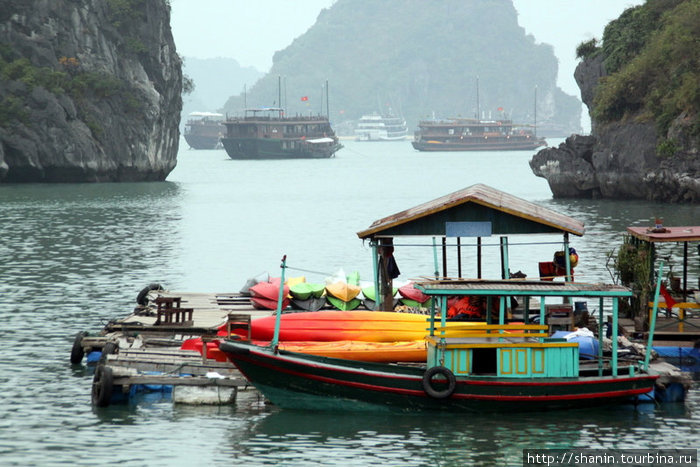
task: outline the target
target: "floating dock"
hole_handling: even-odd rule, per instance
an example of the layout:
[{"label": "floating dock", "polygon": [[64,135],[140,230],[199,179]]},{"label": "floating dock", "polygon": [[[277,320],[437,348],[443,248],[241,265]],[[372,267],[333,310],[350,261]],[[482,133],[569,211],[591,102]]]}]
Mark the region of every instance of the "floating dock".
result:
[{"label": "floating dock", "polygon": [[131,314],[121,319],[112,320],[94,337],[83,331],[76,336],[71,351],[71,363],[78,364],[85,358],[96,365],[92,387],[92,400],[95,405],[104,407],[114,402],[126,400],[142,391],[155,391],[172,392],[172,401],[179,403],[208,404],[232,403],[239,391],[253,389],[230,362],[217,362],[194,350],[180,350],[184,340],[195,338],[212,339],[226,323],[250,326],[250,319],[261,316],[269,316],[271,311],[253,309],[249,298],[236,294],[181,293],[153,289],[138,298],[140,303]]}]

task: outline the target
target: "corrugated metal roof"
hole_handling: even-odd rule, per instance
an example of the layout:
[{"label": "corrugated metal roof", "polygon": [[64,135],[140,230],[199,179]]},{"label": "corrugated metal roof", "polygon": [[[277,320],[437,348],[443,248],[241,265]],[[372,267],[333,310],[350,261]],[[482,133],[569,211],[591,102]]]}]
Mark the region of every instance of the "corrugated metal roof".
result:
[{"label": "corrugated metal roof", "polygon": [[358,236],[363,239],[373,237],[392,237],[406,235],[420,235],[441,236],[445,235],[445,222],[482,222],[487,221],[492,223],[492,234],[522,234],[567,232],[581,237],[584,232],[584,224],[580,221],[482,184],[477,184],[469,187],[378,220],[372,223],[368,229],[358,232]]}]

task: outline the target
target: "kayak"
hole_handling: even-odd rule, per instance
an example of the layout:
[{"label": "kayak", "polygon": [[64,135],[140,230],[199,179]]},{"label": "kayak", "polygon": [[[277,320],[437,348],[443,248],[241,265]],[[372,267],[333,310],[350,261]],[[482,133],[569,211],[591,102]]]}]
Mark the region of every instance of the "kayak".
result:
[{"label": "kayak", "polygon": [[[396,362],[425,362],[427,357],[426,344],[424,340],[399,342],[371,342],[347,340],[343,341],[317,342],[308,341],[304,342],[280,342],[277,347],[282,350],[335,358],[340,358],[360,361],[389,363]],[[226,363],[227,358],[223,352],[218,349],[219,341],[207,342],[207,358]],[[195,350],[202,354],[203,346],[201,338],[193,338],[184,342],[180,349],[187,350]],[[270,345],[268,341],[253,341],[255,345],[264,346]]]},{"label": "kayak", "polygon": [[[279,277],[276,281],[274,280],[270,282],[261,282],[256,284],[249,289],[251,296],[250,300],[254,307],[258,309],[269,309],[273,310],[277,308],[277,304],[279,300],[280,284]],[[283,289],[283,298],[282,309],[286,309],[289,304],[289,287],[285,285]]]},{"label": "kayak", "polygon": [[[350,311],[322,310],[324,311],[287,313],[281,314],[279,341],[331,341],[346,340],[376,342],[421,341],[428,333],[428,316],[421,314],[384,311],[374,311],[356,310]],[[254,318],[251,322],[251,338],[255,340],[271,341],[274,333],[276,315]],[[448,334],[450,326],[484,325],[484,321],[476,322],[447,322]],[[241,336],[247,336],[247,329],[234,329],[232,331]],[[226,325],[220,328],[219,335],[226,335]],[[465,334],[463,329],[459,335]]]},{"label": "kayak", "polygon": [[313,283],[301,282],[290,286],[289,290],[292,298],[300,300],[306,300],[310,298],[317,298],[321,297],[325,289],[325,284]]},{"label": "kayak", "polygon": [[354,298],[348,301],[345,301],[331,295],[327,295],[327,300],[333,307],[339,310],[344,311],[354,310],[359,307],[362,302],[359,298]]},{"label": "kayak", "polygon": [[344,282],[338,281],[324,286],[328,295],[339,299],[345,302],[348,302],[357,297],[361,290],[360,286],[346,283]]},{"label": "kayak", "polygon": [[398,289],[399,294],[405,299],[411,300],[415,302],[421,303],[425,303],[430,297],[414,287],[414,282],[410,282],[403,286]]},{"label": "kayak", "polygon": [[291,301],[291,305],[293,309],[309,311],[317,311],[324,307],[327,301],[327,297],[323,295],[319,297],[312,297],[305,299],[299,299],[292,297]]}]

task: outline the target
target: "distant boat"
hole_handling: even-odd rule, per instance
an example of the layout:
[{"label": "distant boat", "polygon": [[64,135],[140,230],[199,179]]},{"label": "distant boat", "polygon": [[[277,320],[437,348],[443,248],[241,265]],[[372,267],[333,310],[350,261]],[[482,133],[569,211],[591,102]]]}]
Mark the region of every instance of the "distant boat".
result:
[{"label": "distant boat", "polygon": [[395,116],[384,116],[374,113],[374,114],[362,116],[359,120],[355,132],[355,137],[357,141],[395,141],[404,140],[408,133],[408,129],[405,119]]},{"label": "distant boat", "polygon": [[419,129],[415,133],[412,144],[414,148],[420,151],[480,151],[495,150],[499,151],[514,150],[533,150],[547,145],[545,138],[537,137],[529,125],[514,123],[510,120],[486,120],[455,118],[443,120],[427,120],[419,122]]},{"label": "distant boat", "polygon": [[205,112],[193,112],[188,115],[188,119],[185,125],[184,137],[189,146],[193,149],[215,149],[221,147],[220,139],[224,135],[225,128],[222,124],[225,115],[219,113]]},{"label": "distant boat", "polygon": [[223,146],[231,159],[291,159],[314,158],[330,158],[342,147],[326,116],[307,116],[285,117],[282,108],[264,108],[262,109],[246,109],[244,117],[225,120],[226,134],[222,139]]}]

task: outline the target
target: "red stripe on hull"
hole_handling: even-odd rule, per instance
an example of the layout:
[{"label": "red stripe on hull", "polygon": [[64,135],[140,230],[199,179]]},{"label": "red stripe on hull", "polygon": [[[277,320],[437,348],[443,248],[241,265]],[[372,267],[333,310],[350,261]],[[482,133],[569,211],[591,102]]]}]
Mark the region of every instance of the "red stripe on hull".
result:
[{"label": "red stripe on hull", "polygon": [[[591,392],[571,394],[510,396],[506,395],[462,394],[457,389],[451,397],[456,399],[471,400],[519,402],[580,400],[602,398],[617,398],[630,397],[643,394],[649,391],[648,387],[641,388],[599,392]],[[239,355],[237,358],[278,373],[282,373],[315,381],[353,388],[407,396],[428,397],[424,391],[350,381],[331,377],[316,375],[245,357]],[[654,380],[655,376],[636,377],[600,380],[573,381],[533,382],[515,381],[511,382],[501,381],[457,381],[457,386],[496,386],[512,388],[523,387],[547,387],[580,386]],[[367,376],[373,374],[386,380],[394,380],[413,381],[420,385],[422,378],[375,372],[359,371],[335,367],[329,368],[324,365],[296,361],[292,358],[286,359],[264,354],[260,354],[264,359],[272,361],[288,362],[317,369],[328,369],[342,374]]]}]

